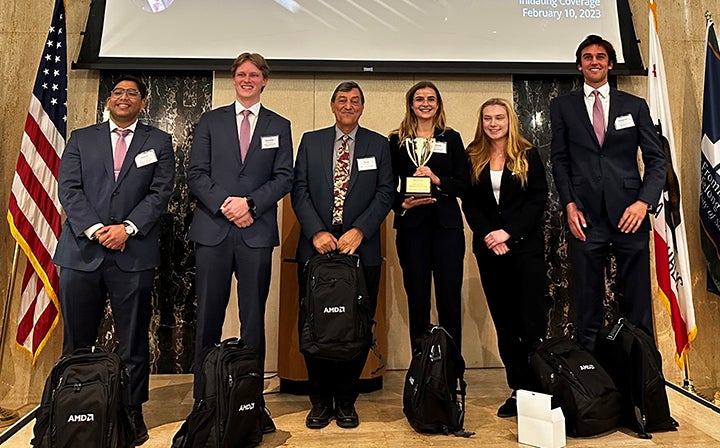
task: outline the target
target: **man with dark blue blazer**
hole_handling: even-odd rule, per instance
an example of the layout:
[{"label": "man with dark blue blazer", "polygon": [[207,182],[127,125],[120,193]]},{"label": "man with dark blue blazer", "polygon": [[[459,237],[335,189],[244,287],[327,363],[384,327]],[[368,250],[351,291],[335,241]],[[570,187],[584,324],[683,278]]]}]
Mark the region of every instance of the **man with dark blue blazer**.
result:
[{"label": "man with dark blue blazer", "polygon": [[[330,105],[336,120],[334,127],[304,133],[299,147],[291,196],[292,204],[301,228],[296,257],[299,264],[298,276],[302,278],[302,267],[313,254],[336,251],[347,254],[358,254],[363,265],[369,299],[374,314],[381,272],[380,226],[391,208],[394,195],[391,158],[387,138],[377,133],[358,126],[358,121],[364,110],[364,94],[356,82],[342,82],[333,92]],[[325,427],[333,417],[340,428],[352,428],[358,426],[359,420],[354,404],[359,392],[359,381],[367,356],[366,351],[350,361],[331,361],[305,357],[309,380],[312,409],[306,419],[306,427],[314,429]],[[339,160],[347,160],[344,197],[333,194]]]},{"label": "man with dark blue blazer", "polygon": [[[576,304],[576,334],[578,342],[589,350],[593,350],[597,333],[603,325],[603,299],[605,295],[605,268],[610,252],[616,256],[620,311],[622,315],[651,335],[653,331],[649,263],[649,213],[659,201],[666,176],[666,161],[645,100],[608,86],[608,73],[616,62],[616,54],[611,44],[599,36],[589,35],[576,50],[576,64],[584,79],[583,89],[558,97],[551,102],[550,108],[552,131],[551,156],[554,177],[561,203],[565,208],[568,225],[571,232],[570,253],[573,287]],[[637,160],[638,146],[641,151],[644,168],[642,177]]]},{"label": "man with dark blue blazer", "polygon": [[[204,353],[220,340],[233,274],[236,278],[242,341],[257,350],[263,365],[265,357],[265,307],[270,287],[272,252],[279,243],[277,220],[277,202],[290,191],[292,183],[292,146],[290,121],[260,105],[260,98],[269,76],[269,65],[259,53],[240,54],[231,67],[237,99],[234,103],[203,114],[195,130],[188,166],[188,185],[198,200],[188,238],[196,243],[196,288],[198,300],[195,357],[195,374],[199,372]],[[272,432],[276,428],[266,411],[263,420],[263,432]]]},{"label": "man with dark blue blazer", "polygon": [[166,208],[172,191],[175,167],[171,136],[158,129],[138,122],[138,117],[146,104],[147,89],[141,79],[126,75],[115,82],[106,103],[110,116],[109,121],[74,131],[63,153],[59,171],[59,198],[67,216],[53,260],[60,268],[60,302],[64,323],[63,354],[71,354],[75,349],[94,346],[105,306],[106,296],[110,299],[119,346],[118,351],[130,373],[130,407],[136,430],[136,446],[143,443],[149,438],[142,414],[142,403],[148,400],[149,360],[149,328],[154,271],[160,262],[158,220]]}]

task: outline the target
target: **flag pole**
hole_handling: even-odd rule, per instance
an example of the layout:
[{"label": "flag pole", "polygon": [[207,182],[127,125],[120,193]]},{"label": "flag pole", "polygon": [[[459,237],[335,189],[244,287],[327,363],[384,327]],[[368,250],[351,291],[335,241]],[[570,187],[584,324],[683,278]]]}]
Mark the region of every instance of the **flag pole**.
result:
[{"label": "flag pole", "polygon": [[8,283],[6,300],[2,318],[2,326],[0,334],[0,372],[3,366],[4,352],[5,338],[6,338],[8,317],[10,310],[10,306],[14,290],[14,286],[16,278],[18,257],[19,255],[19,245],[16,240],[11,270]]},{"label": "flag pole", "polygon": [[[19,245],[16,240],[13,258],[9,281],[8,282],[7,295],[2,317],[2,322],[0,334],[0,373],[2,370],[4,355],[4,349],[9,311],[10,313],[10,306],[13,294],[17,270],[17,265],[19,253]],[[16,411],[11,411],[0,406],[0,427],[8,426],[20,417]]]},{"label": "flag pole", "polygon": [[683,384],[683,389],[694,394],[698,394],[693,383],[692,379],[690,379],[689,366],[689,356],[687,350],[683,354],[684,377]]}]

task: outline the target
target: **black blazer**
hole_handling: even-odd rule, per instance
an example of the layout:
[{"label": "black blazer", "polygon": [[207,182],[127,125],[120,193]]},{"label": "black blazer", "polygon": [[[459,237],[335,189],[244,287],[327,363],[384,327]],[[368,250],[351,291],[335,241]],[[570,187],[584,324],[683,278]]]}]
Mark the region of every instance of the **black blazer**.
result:
[{"label": "black blazer", "polygon": [[403,193],[405,178],[411,176],[415,172],[416,168],[407,154],[404,142],[400,142],[398,134],[394,133],[390,135],[390,149],[392,154],[394,183],[396,191],[393,207],[395,212],[394,223],[394,228],[412,228],[431,220],[439,227],[450,228],[463,228],[462,216],[457,200],[463,193],[468,184],[469,175],[467,158],[461,136],[457,131],[450,129],[444,130],[436,129],[433,137],[439,142],[446,142],[447,153],[435,152],[426,165],[441,179],[441,186],[432,186],[432,195],[438,202],[416,207],[407,210],[404,216],[399,216],[403,210],[401,205],[405,198]]},{"label": "black blazer", "polygon": [[[348,189],[343,209],[343,232],[355,227],[363,232],[364,238],[356,252],[366,266],[376,266],[382,264],[379,227],[391,209],[393,197],[392,184],[392,169],[387,138],[377,133],[358,126],[355,138],[353,161]],[[294,179],[291,192],[292,206],[300,224],[301,229],[296,256],[298,262],[303,263],[316,253],[312,240],[313,235],[322,230],[331,231],[332,227],[333,192],[333,154],[335,139],[335,126],[305,133],[301,140],[295,164]],[[360,159],[374,159],[375,169],[359,170],[358,163]]]},{"label": "black blazer", "polygon": [[[552,134],[551,155],[554,179],[563,209],[569,202],[574,202],[583,213],[589,226],[596,223],[603,212],[603,200],[610,223],[617,225],[627,207],[639,199],[653,206],[658,204],[666,177],[666,160],[646,102],[642,98],[611,88],[608,126],[602,147],[597,140],[586,108],[582,89],[556,98],[550,104]],[[645,175],[640,176],[637,160],[637,148],[641,149]],[[639,230],[650,231],[649,218],[645,218]],[[619,124],[618,117],[632,117],[632,126],[629,118],[625,118],[625,125]]]},{"label": "black blazer", "polygon": [[473,233],[473,252],[479,254],[490,252],[483,241],[486,235],[492,231],[502,229],[511,235],[506,245],[514,252],[543,249],[543,217],[548,191],[543,163],[536,148],[531,148],[527,154],[529,164],[527,185],[523,189],[519,179],[505,166],[501,180],[500,199],[498,205],[492,190],[489,164],[482,170],[477,183],[471,184],[462,201],[464,214]]}]

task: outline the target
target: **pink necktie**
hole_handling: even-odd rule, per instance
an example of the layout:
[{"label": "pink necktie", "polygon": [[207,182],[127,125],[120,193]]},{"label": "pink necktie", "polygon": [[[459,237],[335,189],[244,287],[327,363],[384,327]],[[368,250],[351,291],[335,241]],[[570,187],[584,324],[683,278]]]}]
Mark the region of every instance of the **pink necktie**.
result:
[{"label": "pink necktie", "polygon": [[348,143],[349,135],[343,135],[341,145],[338,150],[337,158],[335,166],[333,182],[333,192],[334,198],[332,216],[332,225],[338,225],[342,224],[343,216],[343,208],[348,186],[350,173],[350,163]]},{"label": "pink necktie", "polygon": [[250,136],[251,132],[250,128],[249,115],[252,111],[245,109],[247,110],[242,111],[243,119],[240,126],[240,136],[239,136],[241,155],[241,159],[244,163],[246,157],[250,142]]},{"label": "pink necktie", "polygon": [[601,146],[603,145],[605,131],[604,110],[603,112],[602,102],[598,90],[594,90],[592,93],[595,97],[593,108],[593,128],[598,141]]},{"label": "pink necktie", "polygon": [[127,145],[125,137],[133,131],[126,129],[122,129],[116,128],[112,131],[118,134],[118,140],[115,147],[114,152],[113,160],[114,164],[114,174],[115,180],[117,180],[122,167],[123,162],[127,152]]}]

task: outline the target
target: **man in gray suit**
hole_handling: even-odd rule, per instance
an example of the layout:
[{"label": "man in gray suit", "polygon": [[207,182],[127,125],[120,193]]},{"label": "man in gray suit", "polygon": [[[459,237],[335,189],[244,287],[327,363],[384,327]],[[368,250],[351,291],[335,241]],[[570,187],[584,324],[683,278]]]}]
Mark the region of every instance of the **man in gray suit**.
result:
[{"label": "man in gray suit", "polygon": [[[573,236],[569,244],[576,308],[577,341],[588,350],[594,350],[596,336],[603,324],[603,299],[605,295],[604,273],[608,255],[614,253],[617,261],[620,307],[622,315],[649,334],[653,334],[649,263],[649,213],[659,201],[666,176],[666,161],[646,103],[643,99],[608,86],[608,74],[616,62],[616,53],[611,44],[597,35],[590,35],[577,47],[576,64],[584,79],[583,88],[554,99],[550,106],[552,131],[551,156],[554,177],[561,203],[565,208],[569,228]],[[639,146],[644,164],[644,172],[641,177],[637,157]]]},{"label": "man in gray suit", "polygon": [[94,345],[103,313],[106,296],[110,298],[119,345],[119,353],[130,372],[130,407],[136,430],[136,446],[143,443],[149,438],[142,414],[142,403],[148,400],[149,350],[149,327],[154,270],[160,264],[158,219],[166,208],[172,191],[175,167],[171,136],[158,129],[138,122],[138,117],[146,104],[147,89],[141,79],[126,75],[115,82],[106,103],[110,116],[109,121],[74,131],[62,156],[59,172],[59,198],[67,216],[53,260],[60,267],[60,301],[64,322],[64,354],[70,354],[76,349]]},{"label": "man in gray suit", "polygon": [[[343,82],[333,92],[330,105],[336,121],[334,126],[304,134],[297,155],[294,180],[291,195],[293,208],[300,222],[301,230],[296,257],[299,263],[299,277],[303,265],[313,254],[337,251],[348,254],[358,253],[363,264],[369,299],[374,314],[381,272],[380,226],[391,208],[394,196],[391,159],[387,138],[357,125],[364,108],[364,94],[356,82]],[[311,410],[306,419],[306,427],[314,429],[325,427],[333,417],[340,428],[358,427],[359,419],[354,406],[359,390],[359,379],[367,357],[366,352],[349,361],[329,361],[305,357],[310,385]],[[346,187],[343,195],[334,194],[334,185],[344,170]]]},{"label": "man in gray suit", "polygon": [[[290,191],[292,180],[292,145],[290,121],[260,105],[260,98],[269,78],[269,65],[259,53],[242,53],[233,63],[232,70],[236,96],[235,103],[204,113],[196,127],[188,165],[188,182],[191,191],[198,199],[188,237],[196,243],[196,288],[198,300],[195,357],[195,373],[198,374],[205,352],[220,340],[233,274],[236,278],[242,340],[257,350],[264,365],[265,351],[265,307],[270,285],[272,251],[279,243],[277,220],[277,202]],[[266,434],[276,429],[266,410],[263,416],[263,430]]]}]

